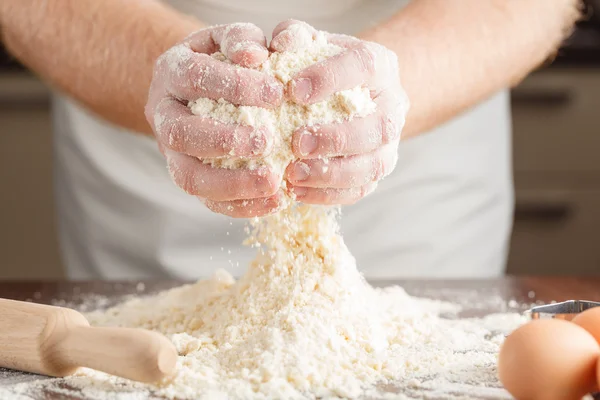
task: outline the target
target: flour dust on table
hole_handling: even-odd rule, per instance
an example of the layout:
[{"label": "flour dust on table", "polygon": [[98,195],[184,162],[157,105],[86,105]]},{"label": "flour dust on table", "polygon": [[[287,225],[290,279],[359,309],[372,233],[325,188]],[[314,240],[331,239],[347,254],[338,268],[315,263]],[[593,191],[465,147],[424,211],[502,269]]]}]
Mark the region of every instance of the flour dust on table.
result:
[{"label": "flour dust on table", "polygon": [[[148,328],[167,335],[180,353],[175,376],[153,385],[136,383],[87,369],[69,378],[18,383],[0,391],[0,398],[39,398],[40,393],[57,393],[75,398],[129,400],[147,398],[185,399],[238,399],[431,398],[470,397],[509,398],[496,379],[497,354],[505,334],[524,322],[519,314],[500,314],[478,319],[447,318],[461,310],[456,305],[411,297],[401,287],[373,288],[364,279],[339,233],[337,210],[294,203],[292,195],[285,207],[273,215],[251,221],[246,244],[256,247],[258,255],[238,282],[224,270],[217,271],[212,278],[143,298],[134,298],[112,308],[88,313],[87,317],[93,325]],[[368,91],[359,87],[335,95],[325,102],[306,107],[286,102],[279,109],[270,111],[249,107],[236,107],[223,101],[201,99],[190,104],[194,113],[250,125],[268,124],[278,134],[273,153],[261,160],[237,159],[212,159],[205,162],[227,168],[253,168],[269,165],[282,171],[294,158],[290,145],[292,131],[300,126],[348,119],[369,114],[375,109]],[[305,49],[292,54],[273,54],[262,69],[286,83],[296,70],[338,53],[341,49],[327,43],[323,35],[299,32],[307,37]]]}]

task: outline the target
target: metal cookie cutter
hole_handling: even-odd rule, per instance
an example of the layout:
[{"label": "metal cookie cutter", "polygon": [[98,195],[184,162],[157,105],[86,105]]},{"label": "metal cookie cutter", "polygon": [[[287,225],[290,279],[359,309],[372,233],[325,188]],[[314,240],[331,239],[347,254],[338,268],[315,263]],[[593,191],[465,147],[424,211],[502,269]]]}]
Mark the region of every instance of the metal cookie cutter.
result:
[{"label": "metal cookie cutter", "polygon": [[[569,321],[573,319],[578,314],[588,309],[600,306],[600,302],[596,302],[580,300],[570,300],[565,302],[543,305],[534,307],[525,312],[530,315],[531,319],[561,319]],[[594,400],[600,400],[600,392],[590,394]]]},{"label": "metal cookie cutter", "polygon": [[534,307],[525,312],[530,315],[531,319],[552,319],[550,318],[558,319],[571,320],[578,314],[588,309],[600,306],[600,302],[596,302],[581,300],[570,300],[565,302],[543,305]]}]

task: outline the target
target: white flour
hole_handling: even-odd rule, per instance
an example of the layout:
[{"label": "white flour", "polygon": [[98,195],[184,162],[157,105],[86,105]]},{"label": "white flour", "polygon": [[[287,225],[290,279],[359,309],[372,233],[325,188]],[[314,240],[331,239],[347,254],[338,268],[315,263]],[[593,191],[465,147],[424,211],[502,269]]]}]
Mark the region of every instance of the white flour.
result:
[{"label": "white flour", "polygon": [[[335,215],[321,207],[300,206],[286,209],[279,214],[255,221],[249,240],[250,244],[260,243],[262,249],[245,276],[236,282],[225,271],[218,271],[212,279],[173,289],[149,298],[137,298],[111,309],[87,314],[94,325],[142,327],[163,332],[174,342],[180,354],[177,376],[156,386],[138,384],[92,371],[82,371],[82,375],[36,384],[19,384],[10,389],[12,394],[38,393],[42,390],[73,395],[73,389],[80,390],[86,398],[131,400],[150,396],[185,399],[245,399],[366,398],[451,398],[511,398],[499,387],[495,369],[497,353],[504,336],[525,320],[517,313],[492,315],[479,319],[443,319],[439,313],[452,314],[461,310],[455,305],[411,297],[398,287],[374,289],[364,281],[337,231]],[[401,390],[403,394],[392,394],[391,390]]]},{"label": "white flour", "polygon": [[[293,205],[277,214],[253,221],[247,244],[258,247],[258,254],[245,275],[237,282],[226,271],[217,271],[213,278],[170,290],[149,298],[136,298],[108,310],[87,314],[93,325],[140,327],[162,332],[172,340],[179,352],[178,369],[175,376],[156,385],[139,384],[85,369],[77,376],[34,383],[18,383],[0,394],[0,398],[29,398],[45,391],[71,396],[78,391],[87,398],[132,400],[150,397],[192,399],[426,398],[478,397],[509,398],[497,382],[495,369],[497,353],[504,336],[524,321],[518,313],[494,315],[481,319],[444,319],[439,315],[459,312],[456,305],[411,297],[400,287],[374,289],[366,283],[339,234],[335,211],[319,207]],[[309,107],[303,107],[287,102],[278,110],[268,111],[252,107],[236,107],[225,102],[202,99],[190,104],[194,113],[210,115],[223,121],[254,125],[270,125],[280,136],[271,155],[259,161],[216,159],[204,161],[227,168],[253,167],[269,163],[281,171],[293,158],[290,148],[290,134],[300,125],[341,120],[373,112],[374,106],[366,89],[357,88],[336,95],[328,101]],[[300,53],[272,55],[264,70],[287,82],[293,72],[340,51],[318,35]]]}]

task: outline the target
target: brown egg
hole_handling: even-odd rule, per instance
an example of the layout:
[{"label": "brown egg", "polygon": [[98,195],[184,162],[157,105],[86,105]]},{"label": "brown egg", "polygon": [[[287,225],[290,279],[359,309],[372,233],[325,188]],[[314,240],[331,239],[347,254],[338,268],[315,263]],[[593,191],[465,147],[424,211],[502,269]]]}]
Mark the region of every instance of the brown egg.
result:
[{"label": "brown egg", "polygon": [[597,391],[599,387],[600,389],[600,358],[598,361],[597,369],[596,374],[597,372],[597,382],[596,389]]},{"label": "brown egg", "polygon": [[505,341],[500,351],[498,365],[499,378],[507,390],[518,400],[579,400],[596,387],[596,366],[600,353],[600,346],[586,330],[575,324],[563,320],[550,319],[533,321],[515,330]]},{"label": "brown egg", "polygon": [[597,392],[600,387],[600,360],[599,358],[596,371],[597,377],[597,383],[595,391]]},{"label": "brown egg", "polygon": [[582,327],[586,330],[595,338],[598,343],[600,343],[600,307],[594,307],[583,312],[575,317],[572,322]]}]

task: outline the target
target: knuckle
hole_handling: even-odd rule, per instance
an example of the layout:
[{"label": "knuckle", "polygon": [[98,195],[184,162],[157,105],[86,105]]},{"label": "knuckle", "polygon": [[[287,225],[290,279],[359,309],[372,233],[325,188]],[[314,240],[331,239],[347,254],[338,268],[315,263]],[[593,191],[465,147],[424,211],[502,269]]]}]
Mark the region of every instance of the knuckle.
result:
[{"label": "knuckle", "polygon": [[368,43],[363,43],[353,50],[356,59],[361,70],[370,73],[375,73],[376,49],[374,44]]},{"label": "knuckle", "polygon": [[188,44],[190,42],[200,37],[204,37],[207,32],[212,32],[216,29],[220,28],[221,26],[220,25],[216,25],[210,27],[202,28],[191,33],[185,37],[182,41],[182,43]]},{"label": "knuckle", "polygon": [[244,88],[243,82],[243,78],[240,71],[236,69],[230,87],[229,87],[232,98],[239,102],[240,101],[242,100],[242,92]]},{"label": "knuckle", "polygon": [[198,194],[196,186],[194,182],[193,175],[194,174],[188,173],[184,173],[180,174],[180,180],[178,184],[184,192],[188,193],[189,194],[194,195]]},{"label": "knuckle", "polygon": [[189,71],[189,79],[192,83],[194,88],[203,91],[208,91],[212,89],[212,77],[214,72],[210,66],[201,64],[196,64]]},{"label": "knuckle", "polygon": [[369,184],[362,186],[360,192],[360,196],[357,200],[361,199],[367,196],[373,192],[376,188],[377,187],[377,183],[373,183]]},{"label": "knuckle", "polygon": [[168,61],[171,56],[172,58],[172,49],[169,49],[164,53],[159,56],[156,60],[154,68],[155,71],[159,71],[164,70],[168,65]]},{"label": "knuckle", "polygon": [[183,73],[182,71],[185,70],[184,65],[191,61],[193,54],[188,44],[182,43],[171,48],[157,58],[156,65],[156,69],[167,71],[171,74],[179,75]]},{"label": "knuckle", "polygon": [[381,143],[386,144],[398,138],[400,134],[400,130],[398,124],[394,115],[389,113],[382,113],[380,120]]},{"label": "knuckle", "polygon": [[270,196],[274,195],[278,191],[281,184],[280,178],[269,168],[261,168],[256,170],[251,174],[251,178],[254,182],[254,190],[252,191],[254,195],[258,195],[258,197],[263,197]]},{"label": "knuckle", "polygon": [[177,119],[166,120],[159,114],[155,114],[155,123],[157,135],[160,141],[168,148],[177,152],[182,152],[184,149],[184,133],[185,129],[181,123],[181,121]]},{"label": "knuckle", "polygon": [[237,156],[238,151],[237,147],[238,143],[238,138],[242,138],[245,130],[244,127],[236,125],[230,133],[223,125],[217,122],[217,126],[221,126],[221,131],[218,137],[217,141],[219,142],[223,155]]},{"label": "knuckle", "polygon": [[314,90],[318,92],[328,88],[334,88],[338,87],[339,79],[338,75],[332,65],[328,64],[319,65],[317,64],[314,68],[313,73],[310,77],[315,85]]},{"label": "knuckle", "polygon": [[347,148],[348,136],[342,129],[338,127],[338,128],[334,130],[331,134],[331,138],[332,148],[333,154],[343,154],[346,148]]},{"label": "knuckle", "polygon": [[337,168],[333,167],[327,158],[316,162],[312,164],[310,168],[311,174],[309,178],[310,182],[314,184],[322,184],[333,183],[341,179],[340,172]]},{"label": "knuckle", "polygon": [[332,163],[328,160],[326,158],[321,165],[322,181],[331,183],[340,181],[343,179],[342,174],[339,167],[337,167]]},{"label": "knuckle", "polygon": [[378,155],[372,158],[372,181],[377,181],[381,179],[385,176],[386,170],[385,160],[379,155]]},{"label": "knuckle", "polygon": [[274,174],[270,174],[268,178],[267,189],[268,189],[267,194],[269,196],[274,195],[279,189],[281,182],[280,184],[280,179]]},{"label": "knuckle", "polygon": [[237,43],[241,41],[248,29],[244,29],[241,23],[235,23],[227,26],[224,30],[221,42],[221,50],[225,55],[226,57],[230,58],[232,52]]},{"label": "knuckle", "polygon": [[277,24],[273,31],[273,34],[274,38],[275,38],[288,27],[297,21],[293,19],[287,19]]},{"label": "knuckle", "polygon": [[181,166],[175,162],[170,164],[170,169],[173,181],[185,192],[192,195],[199,195],[197,186],[195,182],[195,178],[194,174],[191,170]]},{"label": "knuckle", "polygon": [[360,187],[358,192],[358,196],[357,196],[353,199],[354,201],[355,202],[365,197],[368,193],[368,185],[363,185],[365,186]]},{"label": "knuckle", "polygon": [[348,204],[353,204],[357,202],[367,196],[371,191],[372,183],[371,183],[359,187],[351,191],[351,193],[348,197],[347,205]]}]

